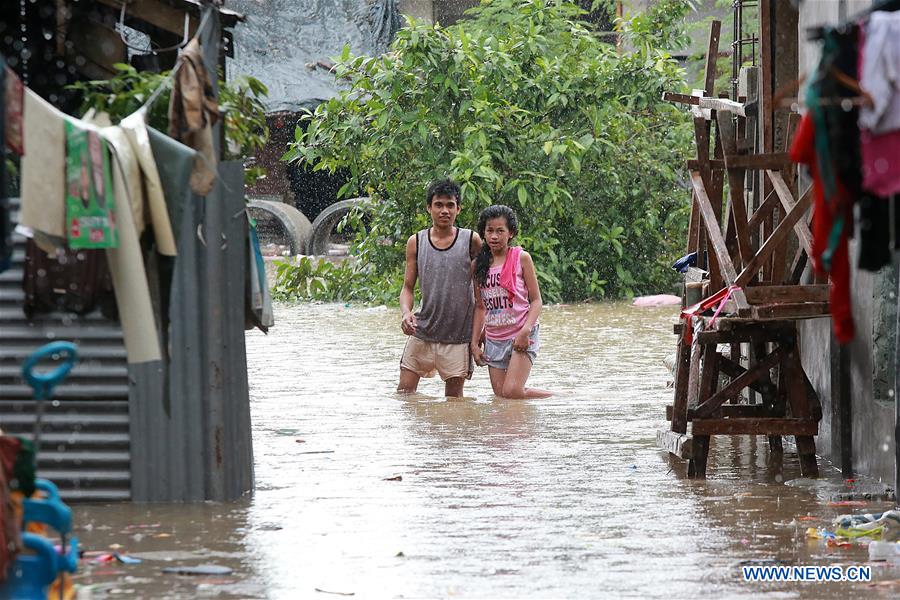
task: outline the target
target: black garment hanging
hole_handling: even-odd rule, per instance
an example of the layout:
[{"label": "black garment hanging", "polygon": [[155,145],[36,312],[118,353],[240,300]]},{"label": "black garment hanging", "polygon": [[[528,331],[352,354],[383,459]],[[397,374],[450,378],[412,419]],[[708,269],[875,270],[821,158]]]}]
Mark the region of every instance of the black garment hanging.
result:
[{"label": "black garment hanging", "polygon": [[6,78],[6,60],[0,53],[0,272],[4,271],[10,267],[13,247],[11,236],[12,226],[8,197],[6,151],[5,119],[6,113],[5,100]]}]

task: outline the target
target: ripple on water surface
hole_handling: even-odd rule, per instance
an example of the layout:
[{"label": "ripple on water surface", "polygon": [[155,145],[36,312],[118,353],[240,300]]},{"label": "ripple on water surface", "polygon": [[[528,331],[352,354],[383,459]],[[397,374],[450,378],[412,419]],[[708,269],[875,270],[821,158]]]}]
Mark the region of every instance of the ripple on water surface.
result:
[{"label": "ripple on water surface", "polygon": [[[664,425],[664,406],[672,399],[662,358],[674,351],[674,309],[636,309],[624,304],[549,306],[541,317],[542,350],[529,383],[557,391],[556,397],[537,401],[510,401],[493,398],[485,369],[479,369],[466,387],[466,399],[444,400],[440,383],[424,379],[417,394],[400,398],[394,392],[403,342],[397,310],[320,305],[277,306],[277,326],[266,336],[254,330],[247,337],[257,490],[252,498],[232,506],[80,508],[76,517],[82,527],[108,523],[110,529],[81,532],[95,546],[112,543],[125,525],[140,520],[161,521],[176,537],[128,540],[129,550],[196,550],[205,562],[227,563],[236,569],[231,580],[202,583],[158,577],[126,584],[138,595],[197,593],[238,597],[327,597],[318,591],[352,593],[359,597],[684,597],[693,595],[843,598],[849,595],[890,596],[898,589],[860,584],[750,584],[740,581],[740,562],[752,560],[789,564],[864,563],[865,546],[831,549],[804,536],[807,526],[823,525],[847,508],[829,507],[821,500],[842,481],[823,463],[824,482],[814,485],[783,485],[799,477],[798,461],[788,451],[782,471],[767,467],[764,438],[714,440],[707,482],[688,481],[681,463],[671,463],[655,446],[655,431]],[[81,580],[122,585],[124,576],[152,573],[141,569],[87,572]],[[876,579],[897,579],[900,573],[881,566],[875,569]]]}]

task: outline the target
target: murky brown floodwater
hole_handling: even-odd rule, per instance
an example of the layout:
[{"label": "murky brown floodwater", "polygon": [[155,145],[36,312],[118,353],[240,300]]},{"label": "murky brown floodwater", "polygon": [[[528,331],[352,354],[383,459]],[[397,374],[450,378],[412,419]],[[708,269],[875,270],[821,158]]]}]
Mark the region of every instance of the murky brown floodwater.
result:
[{"label": "murky brown floodwater", "polygon": [[[707,482],[686,481],[684,465],[670,462],[655,446],[655,429],[664,426],[664,406],[672,396],[662,358],[673,350],[674,309],[635,309],[622,303],[548,308],[542,317],[543,350],[530,382],[560,392],[552,399],[526,402],[493,399],[486,370],[477,371],[464,400],[444,401],[437,381],[424,381],[419,395],[404,399],[393,394],[403,342],[397,311],[326,305],[281,306],[277,311],[278,325],[267,337],[256,331],[247,336],[255,448],[257,489],[253,497],[236,504],[81,506],[74,511],[78,533],[86,550],[105,550],[113,543],[146,559],[138,566],[83,561],[79,582],[92,585],[93,596],[146,597],[330,598],[335,591],[361,598],[459,597],[464,598],[659,597],[897,597],[900,568],[873,563],[873,576],[881,584],[752,584],[741,581],[740,562],[773,559],[790,565],[867,563],[866,547],[832,548],[805,536],[806,527],[827,525],[839,513],[887,508],[874,502],[867,509],[826,506],[829,495],[846,484],[822,462],[822,480],[801,481],[795,455],[786,454],[782,484],[766,464],[765,438],[714,442]],[[235,568],[232,576],[195,578],[160,574],[165,565],[212,563]]]}]

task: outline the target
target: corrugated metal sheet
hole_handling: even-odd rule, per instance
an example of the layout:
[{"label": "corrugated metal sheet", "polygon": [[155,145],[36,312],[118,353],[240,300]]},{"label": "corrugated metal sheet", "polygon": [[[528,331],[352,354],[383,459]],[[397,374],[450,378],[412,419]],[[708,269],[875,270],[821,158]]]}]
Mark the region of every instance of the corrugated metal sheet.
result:
[{"label": "corrugated metal sheet", "polygon": [[247,253],[247,223],[244,211],[242,163],[234,161],[219,165],[219,181],[206,199],[194,196],[182,222],[172,293],[170,340],[171,366],[168,375],[168,403],[164,393],[165,372],[161,364],[130,365],[132,392],[132,497],[139,501],[225,501],[235,499],[253,488],[253,463],[244,335],[245,260]]},{"label": "corrugated metal sheet", "polygon": [[[125,351],[120,326],[97,312],[84,316],[55,312],[27,319],[23,313],[24,293],[22,287],[25,240],[14,234],[15,248],[12,268],[0,274],[0,426],[6,432],[31,439],[35,415],[32,389],[22,379],[20,369],[26,357],[42,345],[55,340],[68,340],[78,344],[80,360],[63,384],[57,387],[54,396],[60,402],[47,405],[43,422],[38,474],[56,482],[65,501],[104,501],[127,500],[130,496],[130,459],[128,386]],[[12,199],[13,222],[18,209],[18,199]]]}]

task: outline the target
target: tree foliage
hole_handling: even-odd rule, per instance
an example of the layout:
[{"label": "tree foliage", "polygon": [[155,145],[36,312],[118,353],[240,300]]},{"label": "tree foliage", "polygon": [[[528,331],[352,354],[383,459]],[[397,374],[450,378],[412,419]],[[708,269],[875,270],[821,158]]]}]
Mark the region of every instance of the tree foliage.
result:
[{"label": "tree foliage", "polygon": [[662,0],[652,12],[618,24],[624,38],[618,47],[602,41],[578,20],[582,12],[574,3],[561,0],[486,0],[465,19],[450,28],[410,22],[397,36],[390,53],[379,57],[352,56],[346,47],[336,67],[336,75],[348,81],[347,89],[306,116],[308,127],[299,127],[286,159],[304,161],[315,169],[346,170],[350,179],[340,192],[343,197],[371,196],[365,228],[357,214],[356,260],[353,267],[367,282],[368,288],[385,294],[399,289],[406,237],[427,224],[424,190],[431,180],[448,176],[460,182],[463,190],[461,226],[473,226],[479,210],[492,203],[512,205],[520,217],[520,242],[534,255],[544,297],[556,301],[619,296],[654,290],[672,280],[666,264],[677,252],[689,207],[681,183],[681,162],[690,139],[685,116],[660,98],[664,91],[683,87],[683,70],[661,47],[678,37],[679,26],[689,6],[688,0]]}]

